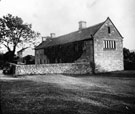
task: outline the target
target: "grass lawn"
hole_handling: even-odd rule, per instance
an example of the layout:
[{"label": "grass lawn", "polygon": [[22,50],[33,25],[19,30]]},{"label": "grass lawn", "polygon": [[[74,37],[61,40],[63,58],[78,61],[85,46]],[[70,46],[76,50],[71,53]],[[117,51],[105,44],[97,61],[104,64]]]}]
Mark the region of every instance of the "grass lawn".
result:
[{"label": "grass lawn", "polygon": [[27,76],[15,78],[4,76],[0,74],[0,98],[1,108],[2,114],[135,114],[135,72],[121,72],[123,73],[102,74],[94,76],[80,76],[74,77],[76,76],[54,75],[39,75]]}]

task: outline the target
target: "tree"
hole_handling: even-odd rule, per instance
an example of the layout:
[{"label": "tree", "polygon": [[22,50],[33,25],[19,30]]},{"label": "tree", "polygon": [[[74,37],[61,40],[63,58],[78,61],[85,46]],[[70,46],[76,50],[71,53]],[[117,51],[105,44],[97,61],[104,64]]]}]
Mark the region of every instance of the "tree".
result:
[{"label": "tree", "polygon": [[0,69],[2,69],[4,64],[4,54],[2,53],[0,53]]},{"label": "tree", "polygon": [[130,61],[130,50],[126,48],[123,48],[124,60]]},{"label": "tree", "polygon": [[135,52],[130,52],[130,50],[126,48],[123,48],[124,60],[124,69],[127,70],[135,70]]},{"label": "tree", "polygon": [[123,48],[124,58],[125,61],[134,62],[135,62],[135,52],[130,52],[130,50],[126,48]]},{"label": "tree", "polygon": [[31,44],[35,42],[36,36],[37,38],[40,34],[32,30],[32,25],[30,24],[24,23],[22,19],[21,18],[17,16],[13,16],[10,14],[6,15],[8,16],[3,16],[3,18],[0,18],[0,43],[4,45],[7,49],[9,53],[10,52],[12,53],[12,57],[14,56],[17,46],[22,45],[27,43],[31,43]]}]

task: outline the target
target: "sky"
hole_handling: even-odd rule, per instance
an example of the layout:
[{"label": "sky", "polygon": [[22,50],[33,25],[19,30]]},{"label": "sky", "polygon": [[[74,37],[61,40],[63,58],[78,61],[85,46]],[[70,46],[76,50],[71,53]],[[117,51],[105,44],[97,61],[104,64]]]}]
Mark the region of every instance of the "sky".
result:
[{"label": "sky", "polygon": [[110,17],[113,22],[117,28],[124,38],[123,43],[124,41],[124,47],[125,47],[131,50],[135,50],[135,0],[1,0],[0,3],[0,17],[9,13],[15,16],[17,16],[21,17],[24,21],[26,23],[32,24],[32,28],[43,36],[49,36],[51,32],[56,34],[56,36],[57,36],[69,33],[78,30],[78,22],[81,21],[86,21],[87,23],[87,27],[91,26],[98,23],[105,21],[107,17]]}]

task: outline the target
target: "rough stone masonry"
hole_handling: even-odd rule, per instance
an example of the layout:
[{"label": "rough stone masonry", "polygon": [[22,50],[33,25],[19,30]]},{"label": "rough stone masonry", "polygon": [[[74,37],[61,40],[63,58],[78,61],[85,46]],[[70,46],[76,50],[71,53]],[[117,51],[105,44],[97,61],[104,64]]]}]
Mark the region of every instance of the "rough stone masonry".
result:
[{"label": "rough stone masonry", "polygon": [[86,63],[69,63],[53,64],[47,64],[31,65],[16,65],[15,68],[16,66],[15,70],[15,74],[13,74],[17,76],[20,75],[28,75],[43,74],[87,74],[92,72],[92,70],[90,66],[90,64],[85,62]]}]

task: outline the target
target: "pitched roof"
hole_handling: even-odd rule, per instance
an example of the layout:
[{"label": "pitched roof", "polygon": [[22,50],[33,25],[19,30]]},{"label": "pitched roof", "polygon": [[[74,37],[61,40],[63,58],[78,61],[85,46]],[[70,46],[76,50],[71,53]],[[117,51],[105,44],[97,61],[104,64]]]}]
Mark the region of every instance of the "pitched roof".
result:
[{"label": "pitched roof", "polygon": [[64,35],[54,38],[53,38],[50,40],[43,41],[42,43],[38,45],[35,49],[40,49],[49,47],[53,46],[60,45],[72,42],[84,40],[92,38],[91,37],[91,35],[94,35],[104,23],[105,21],[103,22],[90,27],[80,30],[74,32]]}]

